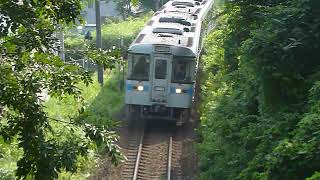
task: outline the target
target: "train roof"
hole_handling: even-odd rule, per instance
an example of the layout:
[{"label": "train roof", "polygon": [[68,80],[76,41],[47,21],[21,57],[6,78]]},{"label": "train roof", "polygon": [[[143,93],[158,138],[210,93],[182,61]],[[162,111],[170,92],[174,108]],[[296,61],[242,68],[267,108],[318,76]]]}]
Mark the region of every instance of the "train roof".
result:
[{"label": "train roof", "polygon": [[195,57],[198,53],[199,44],[201,29],[202,21],[206,13],[202,11],[207,11],[213,3],[207,3],[214,0],[176,0],[168,2],[161,8],[157,11],[151,19],[146,25],[129,48],[128,51],[132,53],[140,53],[151,54],[154,50],[154,45],[161,46],[170,46],[172,50],[171,49],[171,53],[175,55],[191,56]]}]

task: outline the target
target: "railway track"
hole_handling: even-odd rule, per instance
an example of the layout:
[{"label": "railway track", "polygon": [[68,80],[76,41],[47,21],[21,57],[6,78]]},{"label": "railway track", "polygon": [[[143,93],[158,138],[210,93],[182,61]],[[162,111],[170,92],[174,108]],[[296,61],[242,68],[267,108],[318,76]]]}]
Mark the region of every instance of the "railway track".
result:
[{"label": "railway track", "polygon": [[152,180],[156,179],[167,180],[178,180],[182,179],[182,172],[180,163],[179,159],[181,156],[182,144],[174,140],[174,136],[172,136],[172,130],[165,128],[147,128],[140,130],[140,134],[133,134],[130,139],[128,143],[127,154],[127,160],[124,166],[124,170],[122,172],[122,179],[129,180]]}]

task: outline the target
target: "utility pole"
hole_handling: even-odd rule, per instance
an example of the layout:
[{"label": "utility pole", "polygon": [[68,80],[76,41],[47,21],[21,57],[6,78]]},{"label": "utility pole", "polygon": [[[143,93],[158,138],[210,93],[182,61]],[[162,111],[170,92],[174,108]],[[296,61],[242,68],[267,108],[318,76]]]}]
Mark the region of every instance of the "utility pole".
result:
[{"label": "utility pole", "polygon": [[60,42],[60,48],[59,55],[62,60],[65,61],[65,54],[64,39],[64,34],[63,30],[61,26],[59,26],[58,38]]},{"label": "utility pole", "polygon": [[154,0],[155,4],[156,11],[157,10],[161,7],[159,7],[160,5],[160,0]]},{"label": "utility pole", "polygon": [[[95,4],[96,20],[96,48],[99,50],[101,50],[102,46],[101,29],[101,24],[100,7],[100,0],[95,0]],[[98,65],[98,81],[102,87],[103,85],[103,74],[104,70],[103,69],[103,65],[99,64]]]},{"label": "utility pole", "polygon": [[54,35],[58,40],[59,38],[59,44],[57,48],[58,48],[57,51],[54,52],[54,54],[60,57],[60,59],[64,61],[65,63],[65,53],[64,42],[64,38],[63,27],[61,25],[57,25],[56,28],[56,32],[55,30]]}]

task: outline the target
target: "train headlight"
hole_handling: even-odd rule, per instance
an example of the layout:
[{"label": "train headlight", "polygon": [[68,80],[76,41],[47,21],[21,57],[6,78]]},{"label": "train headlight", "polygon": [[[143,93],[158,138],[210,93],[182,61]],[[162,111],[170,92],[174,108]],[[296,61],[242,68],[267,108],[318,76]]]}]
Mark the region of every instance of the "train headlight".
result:
[{"label": "train headlight", "polygon": [[138,87],[137,85],[137,90],[139,91],[143,91],[144,90],[144,86],[139,85]]},{"label": "train headlight", "polygon": [[178,88],[174,91],[178,94],[181,94],[182,93],[182,89]]}]

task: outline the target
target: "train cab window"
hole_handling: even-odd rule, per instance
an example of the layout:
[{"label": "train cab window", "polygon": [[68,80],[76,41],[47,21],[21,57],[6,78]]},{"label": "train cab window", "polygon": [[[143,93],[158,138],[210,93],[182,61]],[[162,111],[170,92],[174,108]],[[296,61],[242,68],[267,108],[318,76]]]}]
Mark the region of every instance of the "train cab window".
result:
[{"label": "train cab window", "polygon": [[150,60],[148,55],[136,55],[130,54],[129,57],[129,68],[128,79],[137,80],[148,80],[149,78]]},{"label": "train cab window", "polygon": [[166,79],[167,71],[167,62],[166,60],[158,59],[157,61],[156,59],[155,70],[155,79]]},{"label": "train cab window", "polygon": [[182,57],[175,57],[173,61],[173,65],[172,70],[173,70],[172,75],[172,82],[175,83],[192,83],[194,78],[194,66],[195,62],[193,59]]}]

